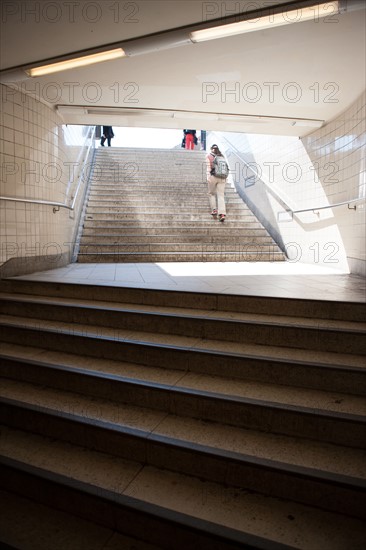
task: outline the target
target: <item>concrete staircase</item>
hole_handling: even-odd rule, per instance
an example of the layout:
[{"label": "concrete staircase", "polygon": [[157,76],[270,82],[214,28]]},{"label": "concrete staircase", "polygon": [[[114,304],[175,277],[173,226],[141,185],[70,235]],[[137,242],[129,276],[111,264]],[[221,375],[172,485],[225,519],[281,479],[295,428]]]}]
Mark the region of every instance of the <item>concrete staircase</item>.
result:
[{"label": "concrete staircase", "polygon": [[227,185],[227,219],[224,224],[212,219],[209,209],[206,178],[205,152],[180,150],[150,149],[101,148],[97,150],[78,257],[78,262],[143,262],[186,261],[277,261],[284,260],[284,254],[238,195],[234,189]]},{"label": "concrete staircase", "polygon": [[36,550],[57,550],[56,539],[62,537],[60,548],[117,549],[245,549],[362,550],[366,539],[365,514],[366,465],[365,382],[366,323],[364,304],[160,291],[143,289],[8,280],[2,281],[0,299],[1,496],[4,508],[0,516],[0,541],[21,550],[29,548],[29,531]]}]

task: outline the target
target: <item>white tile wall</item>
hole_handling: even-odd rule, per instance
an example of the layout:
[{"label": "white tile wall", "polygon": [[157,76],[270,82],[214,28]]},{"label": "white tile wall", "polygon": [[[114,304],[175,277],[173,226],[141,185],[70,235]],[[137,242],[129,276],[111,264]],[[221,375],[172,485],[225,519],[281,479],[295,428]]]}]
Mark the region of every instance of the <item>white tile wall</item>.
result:
[{"label": "white tile wall", "polygon": [[[87,127],[64,126],[61,119],[55,111],[31,96],[2,85],[0,89],[1,110],[0,129],[0,196],[53,201],[63,203],[67,200],[67,192],[70,174],[74,173],[74,182],[76,182],[76,172],[84,159],[78,157],[82,153]],[[29,263],[33,256],[45,256],[51,267],[55,261],[67,262],[75,227],[75,216],[65,209],[61,209],[54,214],[52,206],[0,200],[0,265],[13,258],[24,259]],[[68,166],[67,162],[78,162],[75,172]]]},{"label": "white tile wall", "polygon": [[[343,114],[319,131],[302,140],[310,159],[319,163],[322,188],[329,203],[333,204],[354,199],[361,198],[364,194],[366,143],[366,114],[365,110],[366,92]],[[344,246],[351,271],[361,274],[365,274],[365,245],[366,241],[365,228],[365,203],[357,203],[349,206],[356,206],[356,210],[350,209],[346,206],[332,209],[335,224],[339,231],[341,242]]]},{"label": "white tile wall", "polygon": [[[262,176],[262,180],[267,181],[274,175],[273,186],[288,203],[291,208],[298,210],[325,206],[366,196],[366,91],[351,107],[337,118],[318,130],[301,139],[290,137],[236,134],[224,134],[246,158],[254,161]],[[345,269],[349,266],[351,272],[365,275],[366,249],[365,202],[356,204],[356,210],[349,209],[347,205],[329,209],[299,214],[293,222],[279,223],[278,228],[285,244],[294,243],[289,246],[289,252],[293,261],[326,264],[331,267]],[[275,201],[270,198],[275,214],[284,209]]]}]

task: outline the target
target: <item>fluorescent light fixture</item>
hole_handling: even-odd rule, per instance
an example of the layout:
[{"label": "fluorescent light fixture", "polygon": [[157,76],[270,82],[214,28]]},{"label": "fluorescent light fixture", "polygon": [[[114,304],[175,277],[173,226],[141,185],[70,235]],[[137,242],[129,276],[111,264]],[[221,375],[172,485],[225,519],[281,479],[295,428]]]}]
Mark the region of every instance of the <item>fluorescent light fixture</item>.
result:
[{"label": "fluorescent light fixture", "polygon": [[294,120],[293,126],[300,127],[310,127],[319,128],[323,126],[324,122],[324,120],[304,119],[299,119],[295,121]]},{"label": "fluorescent light fixture", "polygon": [[258,123],[267,123],[273,121],[273,117],[268,117],[257,115],[251,115],[229,114],[219,114],[218,119],[220,121],[225,121],[243,123],[243,122]]},{"label": "fluorescent light fixture", "polygon": [[25,70],[27,74],[32,77],[37,77],[79,67],[115,59],[126,56],[122,48],[117,48],[112,50],[97,53],[54,63]]},{"label": "fluorescent light fixture", "polygon": [[297,126],[315,128],[319,128],[324,124],[324,120],[308,119],[300,119],[260,115],[238,114],[230,114],[195,111],[178,111],[163,109],[126,108],[120,107],[115,108],[98,106],[86,107],[71,105],[59,105],[57,108],[61,115],[95,115],[125,117],[147,117],[170,118],[180,120],[188,120],[215,121],[222,122],[226,121],[241,124],[269,124],[274,123],[279,124],[285,127],[292,126]]},{"label": "fluorescent light fixture", "polygon": [[133,117],[154,117],[173,118],[173,113],[169,111],[156,109],[145,109],[117,108],[113,109],[109,108],[102,108],[92,107],[86,109],[86,114],[91,115],[115,116],[128,117],[132,116]]},{"label": "fluorescent light fixture", "polygon": [[339,12],[339,0],[336,1],[326,2],[308,7],[304,7],[296,9],[291,9],[278,13],[274,13],[269,10],[266,14],[255,18],[195,31],[190,32],[190,37],[193,42],[198,42],[220,38],[239,34],[273,28],[274,27],[311,20],[317,21],[319,18],[333,15]]},{"label": "fluorescent light fixture", "polygon": [[84,115],[88,114],[88,112],[87,108],[78,106],[59,105],[56,109],[61,115]]},{"label": "fluorescent light fixture", "polygon": [[214,113],[193,112],[183,111],[176,111],[178,112],[174,112],[173,118],[176,119],[180,120],[193,119],[197,120],[216,121],[219,119],[218,115]]},{"label": "fluorescent light fixture", "polygon": [[229,114],[219,114],[218,119],[220,121],[227,121],[243,123],[247,123],[266,124],[275,122],[277,124],[282,124],[286,126],[293,126],[310,127],[319,128],[323,126],[325,120],[307,119],[299,119],[286,117],[282,117],[259,115],[251,115]]}]

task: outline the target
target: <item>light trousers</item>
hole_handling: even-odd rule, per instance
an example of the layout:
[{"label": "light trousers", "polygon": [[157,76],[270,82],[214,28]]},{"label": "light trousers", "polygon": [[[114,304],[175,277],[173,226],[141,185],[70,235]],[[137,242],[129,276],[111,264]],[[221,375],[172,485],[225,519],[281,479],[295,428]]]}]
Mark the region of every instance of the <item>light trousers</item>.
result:
[{"label": "light trousers", "polygon": [[224,195],[225,191],[226,179],[219,178],[215,176],[210,175],[208,178],[208,193],[211,210],[217,209],[219,214],[226,214],[226,208]]}]

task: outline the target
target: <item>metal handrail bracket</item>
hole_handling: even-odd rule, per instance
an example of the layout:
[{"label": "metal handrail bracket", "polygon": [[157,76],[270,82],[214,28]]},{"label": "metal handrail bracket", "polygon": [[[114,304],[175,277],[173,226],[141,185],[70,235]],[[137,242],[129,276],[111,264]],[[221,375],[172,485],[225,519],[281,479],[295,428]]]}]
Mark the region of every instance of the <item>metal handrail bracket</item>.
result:
[{"label": "metal handrail bracket", "polygon": [[366,200],[363,196],[362,198],[352,199],[345,201],[337,203],[319,207],[315,207],[306,209],[298,210],[291,210],[291,209],[280,212],[278,212],[277,216],[277,220],[280,222],[289,221],[293,221],[293,216],[297,214],[309,212],[318,213],[319,210],[323,210],[347,205],[349,210],[356,210],[358,206],[349,206],[352,204],[362,202]]}]

